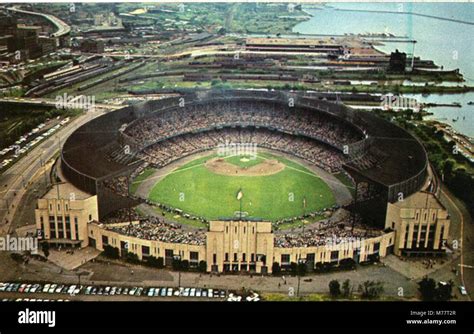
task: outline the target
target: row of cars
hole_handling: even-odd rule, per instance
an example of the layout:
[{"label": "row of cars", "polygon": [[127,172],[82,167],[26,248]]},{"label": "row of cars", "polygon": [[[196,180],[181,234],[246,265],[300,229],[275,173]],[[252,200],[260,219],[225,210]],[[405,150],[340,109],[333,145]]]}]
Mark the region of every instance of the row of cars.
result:
[{"label": "row of cars", "polygon": [[93,286],[53,284],[26,283],[0,283],[0,292],[29,293],[65,294],[72,296],[82,294],[86,295],[109,296],[136,296],[159,297],[181,297],[204,298],[224,298],[228,295],[225,290],[202,288],[188,288],[182,287],[178,288],[166,287],[129,287],[107,286]]},{"label": "row of cars", "polygon": [[[46,131],[42,129],[47,125],[44,123],[42,123],[25,135],[21,136],[15,143],[4,149],[0,151],[0,156],[3,156],[10,152],[10,158],[2,160],[0,164],[0,168],[6,167],[8,165],[16,158],[25,153],[32,148],[41,141],[46,138],[50,136],[71,120],[67,117],[54,126],[50,128]],[[23,147],[20,146],[25,142],[27,142]],[[41,131],[44,131],[44,132],[38,135]],[[31,139],[28,143],[27,140],[30,138]],[[55,119],[59,120],[60,116]]]},{"label": "row of cars", "polygon": [[9,298],[4,298],[3,297],[2,302],[13,302],[11,301],[19,302],[68,302],[71,300],[67,299],[43,299],[37,298],[39,299],[33,298],[19,298],[15,299]]}]

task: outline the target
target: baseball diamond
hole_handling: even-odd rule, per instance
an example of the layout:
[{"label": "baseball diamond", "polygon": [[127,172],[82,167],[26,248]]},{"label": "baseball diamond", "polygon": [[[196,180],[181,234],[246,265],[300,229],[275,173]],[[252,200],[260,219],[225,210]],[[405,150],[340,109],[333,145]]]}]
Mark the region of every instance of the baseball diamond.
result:
[{"label": "baseball diamond", "polygon": [[[248,213],[247,217],[273,220],[301,215],[305,212],[314,212],[333,206],[336,202],[331,190],[327,184],[319,177],[304,167],[287,159],[261,152],[254,161],[245,157],[233,156],[225,158],[220,158],[212,154],[204,158],[198,158],[174,170],[155,184],[147,196],[152,202],[165,204],[191,214],[205,217],[209,219],[217,219],[221,217],[232,217],[234,211],[239,210],[239,202],[236,198],[235,194],[237,190],[242,189],[242,201],[243,209]],[[306,198],[306,207],[304,207],[304,198]]]}]

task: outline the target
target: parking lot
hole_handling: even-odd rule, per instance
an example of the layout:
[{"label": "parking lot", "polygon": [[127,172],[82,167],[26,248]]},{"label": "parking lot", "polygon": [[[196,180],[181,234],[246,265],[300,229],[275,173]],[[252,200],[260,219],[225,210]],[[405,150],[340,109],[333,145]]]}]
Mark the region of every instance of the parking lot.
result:
[{"label": "parking lot", "polygon": [[33,302],[58,301],[81,300],[113,300],[117,301],[122,300],[148,300],[152,299],[169,300],[176,300],[180,299],[193,300],[225,300],[228,295],[226,290],[219,289],[187,287],[143,287],[137,286],[131,287],[92,285],[85,286],[81,285],[69,285],[50,283],[46,284],[34,283],[24,283],[8,282],[6,283],[0,283],[0,296],[3,301],[28,301]]}]

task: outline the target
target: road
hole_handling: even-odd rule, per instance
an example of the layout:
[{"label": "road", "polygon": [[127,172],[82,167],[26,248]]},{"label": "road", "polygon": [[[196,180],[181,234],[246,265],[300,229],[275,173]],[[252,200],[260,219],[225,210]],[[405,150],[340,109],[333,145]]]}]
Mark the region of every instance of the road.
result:
[{"label": "road", "polygon": [[[468,292],[467,299],[471,301],[471,297],[474,287],[474,272],[471,268],[474,263],[472,263],[472,251],[474,247],[472,243],[472,238],[467,237],[473,232],[472,222],[468,224],[470,221],[468,216],[461,210],[452,197],[452,195],[443,189],[441,189],[441,193],[443,196],[449,203],[459,217],[460,231],[459,239],[460,255],[460,261],[459,265],[461,282],[463,286],[465,286]],[[471,262],[468,264],[465,262],[467,261]]]},{"label": "road", "polygon": [[0,235],[2,235],[13,232],[10,225],[21,199],[25,194],[29,181],[49,170],[42,164],[53,158],[69,135],[79,127],[85,123],[105,113],[105,109],[97,107],[92,110],[82,114],[52,136],[42,142],[20,159],[0,176],[0,183],[1,187],[0,196],[1,203],[0,210],[1,227],[0,228]]},{"label": "road", "polygon": [[19,9],[14,7],[12,7],[7,9],[7,10],[28,15],[40,16],[49,21],[55,26],[57,30],[56,32],[52,34],[52,37],[60,37],[70,33],[71,29],[70,26],[60,19],[52,15],[48,14],[41,13],[24,10]]},{"label": "road", "polygon": [[[38,106],[38,105],[42,106],[55,107],[57,106],[57,100],[50,98],[33,98],[21,97],[19,98],[0,98],[0,103],[15,103],[24,105],[27,104],[34,106]],[[109,109],[113,107],[108,104],[94,103],[94,107],[96,108]],[[84,95],[69,95],[70,100],[67,101],[73,103],[73,99]],[[84,108],[88,108],[87,104]],[[119,108],[119,106],[116,107]]]}]

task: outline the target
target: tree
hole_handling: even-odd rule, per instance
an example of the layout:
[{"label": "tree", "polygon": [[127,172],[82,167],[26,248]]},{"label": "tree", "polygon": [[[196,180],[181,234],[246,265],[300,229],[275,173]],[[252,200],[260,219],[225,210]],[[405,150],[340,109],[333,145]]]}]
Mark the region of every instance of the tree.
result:
[{"label": "tree", "polygon": [[451,280],[447,283],[443,283],[439,282],[437,285],[434,279],[425,277],[418,283],[419,287],[418,290],[420,291],[422,300],[425,301],[449,301],[452,297],[452,288],[454,284]]},{"label": "tree", "polygon": [[181,269],[182,261],[178,259],[174,258],[172,262],[172,266],[173,270],[179,270]]},{"label": "tree", "polygon": [[329,283],[329,292],[331,296],[331,297],[336,298],[341,295],[340,285],[338,280],[331,280]]},{"label": "tree", "polygon": [[302,262],[297,264],[297,269],[296,274],[300,276],[305,276],[307,269],[307,267],[306,263]]},{"label": "tree", "polygon": [[138,264],[140,261],[137,254],[131,252],[125,251],[122,256],[125,260],[126,261],[133,264]]},{"label": "tree", "polygon": [[451,299],[452,297],[452,288],[454,283],[451,281],[447,282],[449,283],[444,284],[438,283],[438,286],[436,294],[436,299],[439,301],[447,301]]},{"label": "tree", "polygon": [[275,275],[279,275],[281,272],[281,268],[278,262],[274,262],[272,266],[272,274]]},{"label": "tree", "polygon": [[104,245],[104,250],[103,252],[104,256],[109,257],[107,258],[117,259],[120,257],[119,250],[119,249],[109,245]]},{"label": "tree", "polygon": [[379,297],[383,292],[384,291],[383,287],[383,283],[368,280],[359,285],[359,291],[361,292],[362,298],[370,299],[374,299]]},{"label": "tree", "polygon": [[351,258],[344,258],[346,259],[342,259],[339,263],[339,267],[342,269],[355,269],[356,265],[355,261]]},{"label": "tree", "polygon": [[181,263],[181,270],[184,271],[188,271],[189,267],[189,261],[187,260],[182,260]]},{"label": "tree", "polygon": [[49,250],[49,243],[45,242],[43,242],[42,245],[42,250],[44,254],[44,255],[47,259],[50,253]]},{"label": "tree", "polygon": [[201,260],[198,265],[198,268],[199,272],[206,272],[207,270],[207,265],[206,261]]},{"label": "tree", "polygon": [[[156,268],[163,268],[163,258],[158,258],[157,258],[153,256],[149,256],[146,261],[148,266]],[[159,260],[161,259],[161,261]]]},{"label": "tree", "polygon": [[164,268],[164,261],[163,257],[158,257],[157,262],[157,268]]},{"label": "tree", "polygon": [[419,285],[418,289],[421,294],[421,297],[423,301],[431,301],[435,300],[436,296],[436,283],[433,279],[426,277],[425,277],[417,284]]},{"label": "tree", "polygon": [[298,273],[298,267],[297,263],[293,262],[291,262],[290,265],[290,270],[293,275],[297,275]]},{"label": "tree", "polygon": [[350,298],[352,294],[352,289],[349,278],[348,280],[347,278],[343,283],[342,286],[342,294],[344,298]]}]

